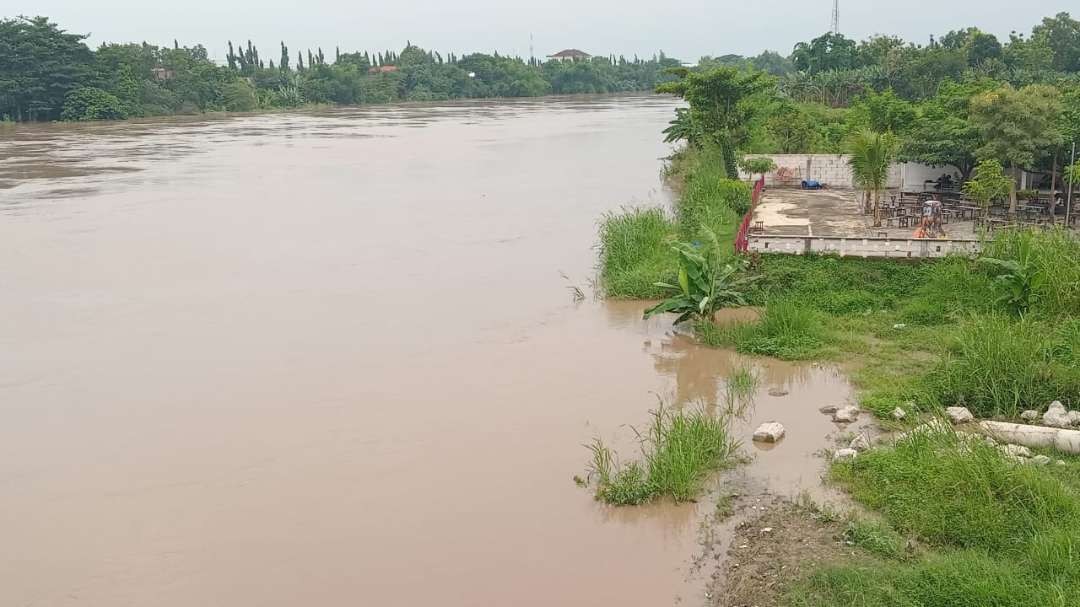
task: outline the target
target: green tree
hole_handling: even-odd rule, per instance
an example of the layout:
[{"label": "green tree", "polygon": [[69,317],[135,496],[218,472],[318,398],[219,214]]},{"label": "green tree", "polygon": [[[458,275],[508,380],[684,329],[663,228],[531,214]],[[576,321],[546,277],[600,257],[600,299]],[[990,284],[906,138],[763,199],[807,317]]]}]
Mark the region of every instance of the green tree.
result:
[{"label": "green tree", "polygon": [[20,18],[0,20],[0,118],[5,116],[17,120],[59,119],[66,97],[70,92],[87,83],[91,75],[93,54],[83,42],[85,36],[67,33],[45,17]]},{"label": "green tree", "polygon": [[798,43],[795,47],[791,57],[796,69],[811,74],[828,71],[852,69],[856,67],[856,43],[840,34],[829,32],[807,43]]},{"label": "green tree", "polygon": [[984,212],[984,216],[989,213],[989,206],[991,202],[1002,200],[1008,195],[1012,188],[1012,180],[1004,174],[1003,168],[1000,162],[994,159],[980,161],[974,171],[974,177],[965,182],[963,188],[964,192],[968,197],[977,202]]},{"label": "green tree", "polygon": [[[979,159],[996,159],[1013,170],[1032,168],[1039,153],[1059,144],[1061,136],[1059,129],[1061,109],[1060,93],[1055,87],[1041,85],[1030,85],[1018,90],[1009,85],[975,96],[971,102],[971,116],[983,140],[983,145],[976,151]],[[1013,186],[1010,190],[1010,213],[1016,213],[1016,192]]]},{"label": "green tree", "polygon": [[850,156],[849,163],[852,169],[855,184],[873,197],[874,227],[881,226],[880,207],[880,198],[887,185],[889,170],[896,155],[897,143],[895,136],[890,133],[879,133],[864,128],[852,137],[849,149]]},{"label": "green tree", "polygon": [[898,97],[891,89],[881,93],[870,92],[855,103],[852,107],[848,120],[853,129],[868,128],[876,132],[891,132],[895,134],[900,134],[909,129],[915,120],[916,112],[911,103]]},{"label": "green tree", "polygon": [[749,181],[753,181],[754,175],[760,175],[764,176],[778,167],[775,162],[771,157],[765,156],[757,156],[753,157],[745,157],[739,161],[739,168],[748,174]]},{"label": "green tree", "polygon": [[963,83],[947,82],[942,85],[936,95],[918,106],[916,117],[904,138],[900,154],[902,159],[937,166],[954,166],[960,171],[963,180],[968,179],[975,167],[977,152],[983,143],[979,128],[971,118],[970,103],[972,97],[992,89],[996,84],[991,81],[970,81]]},{"label": "green tree", "polygon": [[1080,72],[1080,22],[1071,18],[1068,12],[1061,12],[1055,16],[1044,18],[1041,24],[1035,27],[1032,32],[1032,38],[1045,42],[1052,54],[1051,66],[1058,71],[1067,72]]},{"label": "green tree", "polygon": [[725,170],[730,179],[738,179],[736,150],[747,140],[747,127],[751,121],[761,110],[763,97],[776,89],[772,78],[760,72],[744,72],[735,68],[725,67],[703,72],[679,71],[681,79],[658,86],[657,92],[673,94],[689,102],[692,119],[719,148],[722,154]]},{"label": "green tree", "polygon": [[73,121],[86,120],[101,120],[122,119],[127,117],[123,103],[114,95],[96,87],[83,87],[71,91],[66,97],[60,119]]}]

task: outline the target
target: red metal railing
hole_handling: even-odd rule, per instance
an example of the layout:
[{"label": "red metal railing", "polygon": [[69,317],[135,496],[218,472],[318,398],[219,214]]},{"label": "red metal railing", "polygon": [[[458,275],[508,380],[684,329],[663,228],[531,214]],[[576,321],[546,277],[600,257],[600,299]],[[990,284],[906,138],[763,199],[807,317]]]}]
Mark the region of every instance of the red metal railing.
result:
[{"label": "red metal railing", "polygon": [[748,235],[750,227],[756,207],[762,195],[765,185],[765,179],[763,175],[755,184],[752,195],[751,206],[749,210],[744,216],[740,225],[735,242],[735,247],[736,253],[744,253],[748,251]]}]

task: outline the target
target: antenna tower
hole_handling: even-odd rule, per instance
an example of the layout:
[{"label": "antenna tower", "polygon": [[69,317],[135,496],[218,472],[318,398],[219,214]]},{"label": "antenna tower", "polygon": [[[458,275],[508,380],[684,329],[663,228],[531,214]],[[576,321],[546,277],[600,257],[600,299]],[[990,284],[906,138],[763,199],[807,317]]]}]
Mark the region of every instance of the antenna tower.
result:
[{"label": "antenna tower", "polygon": [[833,34],[840,34],[839,25],[840,16],[839,5],[839,0],[834,0],[831,18],[831,30]]}]

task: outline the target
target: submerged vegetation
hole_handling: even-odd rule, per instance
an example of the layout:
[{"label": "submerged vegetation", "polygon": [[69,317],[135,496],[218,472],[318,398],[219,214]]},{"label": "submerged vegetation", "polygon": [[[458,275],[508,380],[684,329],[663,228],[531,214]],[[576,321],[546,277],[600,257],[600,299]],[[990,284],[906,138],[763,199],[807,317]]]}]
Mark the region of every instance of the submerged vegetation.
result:
[{"label": "submerged vegetation", "polygon": [[621,464],[612,450],[597,438],[589,447],[593,455],[590,470],[590,478],[595,484],[597,499],[613,505],[639,505],[657,497],[666,496],[678,501],[690,501],[696,497],[709,474],[729,464],[736,447],[729,437],[725,418],[700,409],[689,412],[672,410],[662,406],[653,412],[649,428],[638,436],[641,447],[642,460]]}]

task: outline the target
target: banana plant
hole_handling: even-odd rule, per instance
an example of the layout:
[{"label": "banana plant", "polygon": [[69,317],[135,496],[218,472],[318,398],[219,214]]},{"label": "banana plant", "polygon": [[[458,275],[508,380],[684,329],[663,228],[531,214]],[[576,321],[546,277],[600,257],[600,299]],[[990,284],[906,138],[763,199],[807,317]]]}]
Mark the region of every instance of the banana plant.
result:
[{"label": "banana plant", "polygon": [[709,319],[719,308],[746,305],[745,289],[758,278],[744,275],[747,265],[746,260],[734,259],[725,263],[717,237],[708,227],[702,227],[703,241],[700,245],[683,242],[676,243],[673,247],[678,259],[679,267],[677,285],[661,282],[654,284],[671,292],[671,296],[645,312],[646,319],[658,314],[672,313],[679,315],[674,324],[679,324],[694,318]]}]

